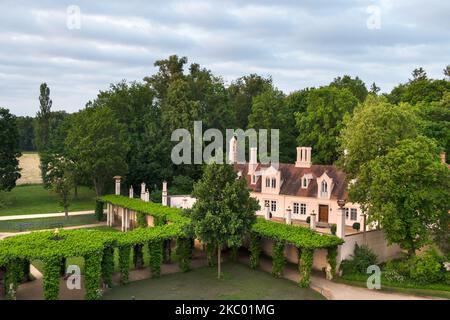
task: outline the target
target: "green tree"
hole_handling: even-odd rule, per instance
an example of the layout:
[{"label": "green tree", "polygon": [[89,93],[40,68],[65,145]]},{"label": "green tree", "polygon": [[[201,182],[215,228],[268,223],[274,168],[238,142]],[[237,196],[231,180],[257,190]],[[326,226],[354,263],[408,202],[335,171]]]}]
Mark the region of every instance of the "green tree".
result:
[{"label": "green tree", "polygon": [[74,186],[74,171],[75,167],[72,161],[59,155],[55,154],[52,158],[47,164],[47,171],[45,175],[44,186],[49,189],[53,190],[59,197],[60,203],[64,210],[66,220],[68,217],[68,209],[70,205],[70,197],[71,191]]},{"label": "green tree", "polygon": [[433,138],[438,142],[440,147],[448,154],[450,154],[450,91],[444,93],[443,98],[438,102],[426,103],[422,102],[418,104],[418,110],[422,120],[422,130],[423,134],[431,138]]},{"label": "green tree", "polygon": [[307,100],[307,108],[305,112],[295,112],[296,124],[299,135],[297,139],[298,145],[303,146],[310,146],[314,149],[313,156],[313,161],[317,163],[330,164],[337,160],[338,156],[338,137],[344,126],[344,118],[349,117],[359,102],[347,88],[341,89],[334,87],[322,87],[317,89],[313,89],[309,92]]},{"label": "green tree", "polygon": [[378,95],[379,91],[381,90],[380,87],[377,86],[375,82],[373,82],[370,88],[369,94],[370,93],[374,95]]},{"label": "green tree", "polygon": [[0,108],[0,185],[0,191],[9,191],[15,187],[17,179],[20,179],[20,172],[18,158],[21,156],[19,140],[19,135],[16,122],[16,117],[10,113],[8,109]]},{"label": "green tree", "polygon": [[346,88],[360,101],[358,102],[363,102],[367,96],[368,95],[368,91],[364,82],[358,77],[352,78],[348,75],[344,75],[343,77],[338,77],[333,80],[330,84],[331,87],[341,88]]},{"label": "green tree", "polygon": [[251,74],[240,78],[239,78],[230,85],[228,89],[229,96],[231,104],[234,108],[235,120],[235,128],[247,129],[248,125],[249,117],[252,111],[253,98],[257,96],[272,86],[272,78],[265,78],[256,74]]},{"label": "green tree", "polygon": [[247,188],[245,179],[237,179],[237,176],[230,165],[221,165],[212,163],[208,165],[205,169],[203,176],[194,186],[193,196],[198,199],[194,206],[191,215],[193,230],[197,238],[204,243],[218,248],[218,277],[221,278],[221,251],[224,246],[233,247],[240,246],[244,235],[248,233],[256,220],[255,211],[259,209],[259,205],[255,199],[251,197]]},{"label": "green tree", "polygon": [[339,164],[345,171],[349,178],[357,178],[361,166],[369,161],[385,154],[389,148],[395,146],[398,141],[409,138],[414,138],[418,133],[418,126],[419,120],[411,106],[407,104],[394,105],[387,102],[385,98],[381,97],[369,96],[363,105],[359,107],[354,111],[353,116],[345,119],[345,126],[339,138],[340,147],[339,152],[341,156],[339,160]]},{"label": "green tree", "polygon": [[85,176],[90,177],[98,197],[104,193],[107,184],[111,182],[114,175],[125,175],[127,169],[127,165],[125,160],[129,146],[126,139],[124,126],[119,123],[111,110],[105,107],[99,108],[88,108],[73,115],[72,122],[65,142],[66,144],[68,156],[76,163],[77,168]]},{"label": "green tree", "polygon": [[412,74],[413,78],[409,80],[406,84],[400,84],[391,91],[387,96],[390,102],[396,104],[402,102],[406,102],[414,105],[420,102],[424,102],[428,103],[440,101],[443,97],[444,93],[450,91],[450,82],[442,79],[429,79],[422,67],[414,70]]},{"label": "green tree", "polygon": [[[447,214],[450,203],[450,172],[446,165],[441,163],[439,149],[433,140],[419,135],[416,139],[406,139],[401,141],[384,155],[376,158],[363,165],[356,183],[351,185],[349,191],[351,199],[364,199],[362,202],[358,201],[364,211],[368,213],[368,221],[378,223],[383,228],[388,243],[396,243],[411,256],[419,249],[429,242],[432,228],[439,220],[442,214]],[[361,193],[365,193],[362,197]]]},{"label": "green tree", "polygon": [[20,150],[23,151],[35,151],[36,149],[35,145],[34,124],[34,118],[32,117],[26,116],[24,117],[17,117],[16,120],[19,133],[20,145]]},{"label": "green tree", "polygon": [[292,162],[295,156],[295,148],[293,148],[296,139],[295,132],[295,120],[286,103],[284,94],[275,88],[269,87],[263,93],[253,98],[252,112],[249,116],[249,120],[248,127],[256,130],[260,129],[264,129],[268,130],[268,141],[270,144],[271,138],[270,129],[279,129],[280,137],[279,156],[280,162]]},{"label": "green tree", "polygon": [[35,143],[38,151],[41,152],[46,150],[49,138],[50,130],[50,124],[52,101],[50,98],[50,89],[45,82],[40,85],[40,94],[39,98],[40,106],[39,110],[36,115],[36,122],[35,135],[36,141]]}]

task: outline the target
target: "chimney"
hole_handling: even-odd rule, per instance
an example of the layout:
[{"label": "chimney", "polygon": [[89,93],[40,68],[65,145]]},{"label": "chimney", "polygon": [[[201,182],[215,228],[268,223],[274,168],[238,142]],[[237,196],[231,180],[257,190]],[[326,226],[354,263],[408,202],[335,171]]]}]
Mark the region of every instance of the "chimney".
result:
[{"label": "chimney", "polygon": [[446,164],[446,153],[444,150],[441,154],[441,162],[444,164]]},{"label": "chimney", "polygon": [[120,195],[121,193],[121,176],[114,176],[113,178],[115,181],[115,195]]},{"label": "chimney", "polygon": [[248,174],[251,175],[256,171],[256,168],[258,164],[257,161],[257,148],[255,147],[251,147],[250,150],[250,154],[249,165]]},{"label": "chimney", "polygon": [[295,167],[304,168],[310,168],[311,166],[311,154],[312,148],[310,147],[297,147],[297,159],[295,163]]},{"label": "chimney", "polygon": [[230,139],[229,146],[229,163],[233,164],[237,162],[237,140],[235,136],[234,136]]},{"label": "chimney", "polygon": [[168,206],[168,197],[167,186],[167,182],[165,181],[163,181],[162,192],[162,205],[164,206]]},{"label": "chimney", "polygon": [[141,200],[145,200],[146,185],[143,181],[143,183],[141,183],[141,197],[140,195]]}]

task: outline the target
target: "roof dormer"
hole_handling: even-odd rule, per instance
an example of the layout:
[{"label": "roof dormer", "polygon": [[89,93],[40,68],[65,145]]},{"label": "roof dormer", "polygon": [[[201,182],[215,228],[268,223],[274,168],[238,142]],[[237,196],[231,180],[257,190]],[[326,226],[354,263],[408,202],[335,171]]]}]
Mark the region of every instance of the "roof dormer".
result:
[{"label": "roof dormer", "polygon": [[330,177],[328,175],[325,171],[321,176],[317,178],[317,189],[318,187],[317,193],[317,197],[320,199],[330,199],[331,197],[331,193],[334,186],[333,179]]},{"label": "roof dormer", "polygon": [[308,188],[310,182],[313,178],[313,175],[310,173],[306,174],[305,173],[301,179],[301,188],[304,189]]},{"label": "roof dormer", "polygon": [[264,193],[279,194],[281,185],[281,172],[271,165],[270,167],[262,171],[262,192]]}]

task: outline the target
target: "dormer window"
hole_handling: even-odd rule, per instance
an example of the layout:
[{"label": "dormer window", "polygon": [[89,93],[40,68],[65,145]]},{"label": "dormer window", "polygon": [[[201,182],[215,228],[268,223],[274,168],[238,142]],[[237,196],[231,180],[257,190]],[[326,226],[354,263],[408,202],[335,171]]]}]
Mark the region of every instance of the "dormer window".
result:
[{"label": "dormer window", "polygon": [[272,188],[276,188],[276,178],[272,178],[271,183]]},{"label": "dormer window", "polygon": [[307,188],[308,184],[308,181],[306,177],[304,178],[303,179],[303,188]]},{"label": "dormer window", "polygon": [[270,178],[266,178],[265,180],[265,184],[266,188],[269,188],[270,186]]}]

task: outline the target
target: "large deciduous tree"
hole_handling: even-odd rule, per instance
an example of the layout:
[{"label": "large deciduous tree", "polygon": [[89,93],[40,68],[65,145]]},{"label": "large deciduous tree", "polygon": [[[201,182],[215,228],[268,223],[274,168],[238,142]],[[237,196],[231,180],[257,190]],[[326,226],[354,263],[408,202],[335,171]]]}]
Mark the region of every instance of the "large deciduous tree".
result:
[{"label": "large deciduous tree", "polygon": [[417,250],[424,246],[430,239],[431,232],[443,214],[447,214],[450,203],[450,172],[446,164],[442,163],[440,159],[440,151],[433,140],[419,135],[414,139],[406,139],[401,141],[394,147],[390,148],[386,154],[378,157],[362,165],[360,172],[357,179],[357,183],[351,185],[349,192],[351,198],[362,199],[359,203],[364,211],[368,213],[368,221],[379,223],[385,232],[385,236],[389,243],[397,243],[412,256]]},{"label": "large deciduous tree", "polygon": [[105,107],[88,108],[72,116],[72,122],[65,141],[68,155],[77,165],[77,169],[85,176],[90,177],[98,197],[104,193],[106,185],[112,181],[113,176],[118,175],[124,175],[127,170],[127,165],[125,160],[129,147],[125,132],[124,126],[120,124],[110,109]]},{"label": "large deciduous tree", "polygon": [[297,141],[299,146],[311,146],[314,151],[312,155],[314,163],[330,164],[337,160],[338,156],[338,137],[344,126],[344,118],[350,117],[358,102],[357,98],[346,88],[341,89],[334,87],[322,87],[317,89],[313,89],[308,93],[307,102],[307,107],[305,112],[299,112],[295,113],[297,129],[299,133]]},{"label": "large deciduous tree", "polygon": [[400,140],[415,137],[418,133],[418,118],[415,112],[410,105],[406,104],[394,105],[387,102],[385,98],[372,96],[369,96],[363,105],[359,106],[354,112],[353,116],[346,119],[344,128],[339,138],[340,146],[340,158],[339,163],[347,174],[349,178],[356,178],[362,165],[375,158],[383,155]]},{"label": "large deciduous tree", "polygon": [[244,179],[237,179],[237,176],[230,165],[221,165],[212,163],[208,165],[205,169],[203,176],[194,186],[193,196],[197,198],[197,202],[194,205],[191,216],[193,226],[193,230],[197,238],[206,244],[217,248],[218,252],[218,276],[220,279],[221,273],[221,251],[224,246],[235,247],[240,245],[245,234],[249,232],[256,219],[255,213],[259,206],[256,200],[250,196]]},{"label": "large deciduous tree", "polygon": [[21,154],[20,150],[19,137],[15,116],[10,113],[8,109],[0,108],[0,191],[9,191],[16,186],[16,180],[20,178],[20,172],[18,158]]},{"label": "large deciduous tree", "polygon": [[66,220],[68,217],[68,209],[70,205],[70,198],[71,192],[74,187],[75,169],[74,163],[70,160],[60,155],[54,154],[53,155],[52,159],[48,161],[46,168],[45,180],[44,181],[44,186],[49,189],[53,190],[59,197],[60,201],[60,205],[63,207]]},{"label": "large deciduous tree", "polygon": [[250,115],[252,111],[253,98],[257,96],[266,90],[272,87],[272,78],[265,78],[256,74],[251,74],[240,78],[239,78],[230,85],[228,89],[231,104],[234,108],[235,120],[235,128],[247,129]]},{"label": "large deciduous tree", "polygon": [[352,77],[348,75],[344,75],[343,77],[338,77],[333,80],[329,85],[334,87],[341,88],[347,88],[359,101],[360,102],[364,102],[369,92],[368,91],[364,82],[358,77],[352,78]]}]

